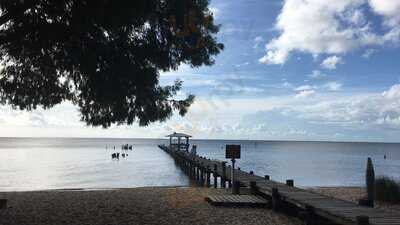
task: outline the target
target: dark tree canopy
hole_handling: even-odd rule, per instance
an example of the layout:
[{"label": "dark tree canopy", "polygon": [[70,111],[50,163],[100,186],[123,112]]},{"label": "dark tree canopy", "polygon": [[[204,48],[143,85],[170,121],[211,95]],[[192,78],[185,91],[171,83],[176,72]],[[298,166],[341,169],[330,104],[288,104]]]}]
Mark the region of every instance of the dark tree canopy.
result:
[{"label": "dark tree canopy", "polygon": [[217,42],[215,35],[218,31],[218,26],[214,24],[212,14],[208,8],[209,0],[0,0],[0,54],[2,65],[0,76],[0,100],[2,104],[8,104],[23,110],[31,110],[41,106],[46,109],[68,100],[79,107],[82,120],[89,125],[108,127],[112,124],[130,124],[137,122],[142,126],[157,121],[163,121],[170,117],[176,109],[183,116],[195,98],[191,95],[181,100],[174,99],[183,82],[177,81],[174,85],[162,87],[159,83],[159,72],[173,70],[183,63],[196,67],[214,64],[213,57],[223,49],[223,45]]}]

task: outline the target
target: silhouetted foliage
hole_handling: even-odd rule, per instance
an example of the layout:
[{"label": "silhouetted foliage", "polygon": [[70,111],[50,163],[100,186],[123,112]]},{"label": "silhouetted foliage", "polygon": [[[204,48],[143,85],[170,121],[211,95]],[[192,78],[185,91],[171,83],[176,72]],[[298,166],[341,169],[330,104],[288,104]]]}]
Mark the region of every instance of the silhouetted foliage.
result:
[{"label": "silhouetted foliage", "polygon": [[374,200],[375,198],[375,176],[374,167],[371,158],[368,157],[367,161],[366,174],[366,181],[367,199],[370,200]]},{"label": "silhouetted foliage", "polygon": [[383,177],[378,177],[375,182],[376,194],[376,200],[394,204],[399,203],[400,203],[400,183],[388,177],[382,176]]},{"label": "silhouetted foliage", "polygon": [[3,63],[0,78],[0,99],[2,104],[9,104],[20,109],[30,110],[38,107],[49,108],[64,101],[70,101],[79,107],[83,121],[90,125],[107,127],[114,123],[121,124],[131,124],[136,121],[141,125],[147,125],[151,122],[163,121],[171,116],[176,109],[183,116],[195,98],[191,95],[181,101],[173,98],[181,88],[183,82],[177,81],[174,85],[162,87],[159,83],[159,71],[176,70],[180,64],[185,63],[195,67],[214,64],[213,57],[223,49],[223,45],[217,42],[214,36],[219,30],[208,7],[209,0],[138,0],[132,1],[112,0],[0,0],[0,56]]}]

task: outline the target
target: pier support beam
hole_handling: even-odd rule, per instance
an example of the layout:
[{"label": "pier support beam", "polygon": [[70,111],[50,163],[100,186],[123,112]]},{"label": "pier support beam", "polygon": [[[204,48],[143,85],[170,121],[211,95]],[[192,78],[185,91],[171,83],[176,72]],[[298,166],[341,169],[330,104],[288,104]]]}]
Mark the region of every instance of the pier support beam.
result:
[{"label": "pier support beam", "polygon": [[240,194],[240,182],[238,181],[234,181],[233,185],[232,189],[233,187],[232,193],[236,195]]},{"label": "pier support beam", "polygon": [[4,209],[7,208],[7,199],[0,199],[0,209]]},{"label": "pier support beam", "polygon": [[258,193],[258,190],[256,181],[251,181],[250,184],[250,193],[254,195]]},{"label": "pier support beam", "polygon": [[210,187],[210,186],[211,181],[210,183],[211,178],[210,180],[211,173],[210,166],[207,165],[206,170],[206,186],[209,187]]},{"label": "pier support beam", "polygon": [[356,219],[357,225],[367,225],[371,224],[369,222],[369,217],[367,216],[363,216],[364,215],[360,216],[357,216]]},{"label": "pier support beam", "polygon": [[278,209],[279,211],[280,203],[280,197],[279,192],[277,187],[273,187],[272,190],[272,195],[271,193],[272,201],[272,208],[277,211]]},{"label": "pier support beam", "polygon": [[323,219],[321,222],[321,218],[318,218],[315,214],[315,209],[311,206],[307,205],[305,208],[305,210],[299,212],[298,215],[305,223],[305,225],[313,225],[326,224],[326,220],[324,223]]},{"label": "pier support beam", "polygon": [[200,165],[200,183],[202,187],[204,184],[204,166],[202,162]]},{"label": "pier support beam", "polygon": [[195,166],[196,166],[195,169],[195,177],[197,182],[199,182],[200,177],[199,164],[197,160]]},{"label": "pier support beam", "polygon": [[221,179],[221,186],[222,188],[226,188],[226,162],[222,162],[221,165],[222,170]]},{"label": "pier support beam", "polygon": [[217,181],[218,176],[218,172],[217,168],[218,168],[217,164],[214,164],[214,166],[213,170],[214,168],[213,172],[214,184],[214,188],[217,188],[218,186],[218,182],[217,184],[218,179]]}]

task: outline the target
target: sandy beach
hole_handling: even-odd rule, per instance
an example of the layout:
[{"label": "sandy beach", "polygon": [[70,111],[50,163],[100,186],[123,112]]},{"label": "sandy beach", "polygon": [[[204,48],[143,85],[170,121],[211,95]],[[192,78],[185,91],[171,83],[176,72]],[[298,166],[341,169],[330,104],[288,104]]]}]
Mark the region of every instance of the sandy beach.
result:
[{"label": "sandy beach", "polygon": [[16,192],[0,193],[0,198],[5,198],[9,200],[7,209],[0,210],[0,225],[37,225],[80,224],[84,225],[137,224],[192,224],[217,224],[242,225],[246,224],[257,225],[292,225],[303,224],[300,220],[273,211],[265,208],[245,208],[215,207],[208,204],[204,199],[208,194],[222,194],[226,190],[218,189],[189,187],[191,188],[155,188],[145,188],[87,191],[65,191]]},{"label": "sandy beach", "polygon": [[[19,224],[34,225],[82,224],[86,225],[127,224],[189,224],[194,225],[199,224],[232,224],[242,225],[247,224],[256,225],[260,224],[269,225],[299,225],[304,223],[298,219],[265,208],[235,207],[217,207],[209,205],[204,199],[208,194],[226,194],[228,190],[220,189],[193,187],[152,187],[148,188],[119,189],[107,190],[62,190],[19,192],[6,192],[0,193],[0,198],[8,198],[8,208],[0,210],[0,225],[15,225]],[[366,193],[363,187],[315,187],[308,190],[348,201],[356,202]],[[389,205],[377,202],[376,207],[388,210],[400,211],[400,205]]]}]

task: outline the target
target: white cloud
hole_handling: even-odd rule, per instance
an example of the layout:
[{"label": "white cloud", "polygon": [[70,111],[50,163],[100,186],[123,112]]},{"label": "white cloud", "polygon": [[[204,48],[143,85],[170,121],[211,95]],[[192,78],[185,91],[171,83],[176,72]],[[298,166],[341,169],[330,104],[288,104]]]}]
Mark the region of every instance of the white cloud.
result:
[{"label": "white cloud", "polygon": [[343,83],[335,82],[329,82],[325,84],[324,83],[323,87],[331,91],[337,91],[341,90],[343,85],[341,84]]},{"label": "white cloud", "polygon": [[232,85],[226,85],[220,84],[215,87],[215,90],[220,92],[237,93],[235,92],[244,93],[262,93],[264,90],[260,88],[254,87],[245,86],[241,85],[236,85],[230,84]]},{"label": "white cloud", "polygon": [[310,85],[308,84],[299,86],[293,89],[294,91],[298,92],[295,96],[296,98],[301,97],[307,97],[315,94],[316,92],[316,90],[324,91],[328,90],[329,91],[340,91],[342,88],[343,84],[339,82],[335,81],[331,81],[324,84],[318,85]]},{"label": "white cloud", "polygon": [[82,126],[84,123],[79,121],[79,117],[78,110],[70,103],[62,103],[49,110],[38,109],[31,111],[25,111],[13,109],[9,106],[0,106],[0,121],[3,125],[7,126],[26,127],[40,127],[44,128],[49,127],[73,127]]},{"label": "white cloud", "polygon": [[321,68],[322,66],[323,68],[331,70],[336,69],[336,68],[338,64],[342,64],[344,63],[341,57],[335,56],[329,56],[331,57],[327,57],[321,64]]},{"label": "white cloud", "polygon": [[246,66],[250,64],[249,62],[245,62],[240,64],[235,65],[235,67],[239,68],[240,67]]},{"label": "white cloud", "polygon": [[214,18],[217,18],[220,14],[220,10],[216,7],[211,7],[209,8],[212,13]]},{"label": "white cloud", "polygon": [[186,87],[190,87],[207,86],[212,86],[212,87],[218,84],[219,83],[215,80],[211,79],[198,79],[194,78],[190,79],[182,79],[182,78],[180,79],[184,82],[184,86]]},{"label": "white cloud", "polygon": [[379,43],[385,42],[389,42],[393,43],[398,44],[400,40],[400,0],[369,0],[369,4],[373,11],[379,15],[384,16],[383,25],[387,32],[380,38],[376,38],[379,40],[375,41]]},{"label": "white cloud", "polygon": [[273,51],[268,51],[266,55],[259,59],[259,62],[265,64],[284,64],[289,56],[289,51],[287,50],[277,49]]},{"label": "white cloud", "polygon": [[315,94],[315,91],[313,90],[304,90],[300,91],[297,95],[296,93],[295,98],[305,98],[311,96]]},{"label": "white cloud", "polygon": [[375,53],[375,50],[373,49],[366,49],[364,53],[362,55],[363,58],[368,58],[373,54]]},{"label": "white cloud", "polygon": [[[175,128],[187,128],[192,133],[202,137],[244,137],[264,139],[271,139],[287,138],[316,140],[320,139],[331,140],[381,140],[392,141],[397,139],[400,132],[400,84],[391,86],[387,91],[380,93],[367,93],[350,96],[331,93],[326,99],[321,95],[315,96],[317,93],[313,86],[304,85],[296,96],[287,96],[274,99],[234,99],[222,107],[205,110],[205,106],[198,101],[185,118],[190,125],[181,125],[187,123],[178,121]],[[322,84],[317,90],[322,90]]]},{"label": "white cloud", "polygon": [[388,99],[399,99],[400,101],[400,84],[395,84],[397,85],[393,85],[389,90],[383,92],[382,95],[384,97]]},{"label": "white cloud", "polygon": [[334,123],[346,126],[352,126],[357,127],[358,124],[367,127],[379,127],[384,128],[388,127],[400,130],[400,84],[396,84],[386,91],[381,94],[375,94],[330,101],[321,102],[317,104],[307,106],[301,109],[296,110],[300,110],[303,117],[319,123]]},{"label": "white cloud", "polygon": [[283,87],[287,88],[291,88],[294,86],[292,84],[286,81],[282,84]]},{"label": "white cloud", "polygon": [[299,86],[293,90],[297,91],[302,91],[316,89],[316,88],[315,86],[307,85],[302,85],[300,86]]},{"label": "white cloud", "polygon": [[309,77],[315,79],[319,79],[327,77],[325,76],[327,75],[318,70],[313,70],[311,74],[307,75]]},{"label": "white cloud", "polygon": [[[266,54],[259,61],[266,64],[284,64],[292,52],[296,51],[308,53],[315,55],[324,54],[345,54],[352,50],[371,45],[382,45],[389,42],[396,43],[400,43],[400,28],[399,21],[400,9],[398,0],[357,0],[337,0],[333,1],[315,0],[285,0],[281,11],[277,19],[275,26],[276,30],[280,33],[278,37],[274,38],[267,43],[266,48]],[[384,21],[382,25],[387,28],[380,34],[374,30],[373,21],[367,19],[364,9],[369,2],[373,11],[384,17]]]},{"label": "white cloud", "polygon": [[400,16],[398,13],[399,13],[400,9],[400,1],[398,0],[369,0],[369,3],[371,7],[376,13],[386,16],[390,17],[395,16]]},{"label": "white cloud", "polygon": [[363,11],[360,9],[353,9],[355,10],[350,10],[346,13],[344,15],[343,19],[348,21],[352,24],[358,26],[362,26],[366,24],[366,20],[367,21]]},{"label": "white cloud", "polygon": [[259,47],[262,42],[264,42],[264,40],[262,36],[257,36],[257,38],[256,36],[254,40],[254,44],[253,48],[256,49]]}]

